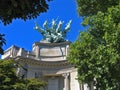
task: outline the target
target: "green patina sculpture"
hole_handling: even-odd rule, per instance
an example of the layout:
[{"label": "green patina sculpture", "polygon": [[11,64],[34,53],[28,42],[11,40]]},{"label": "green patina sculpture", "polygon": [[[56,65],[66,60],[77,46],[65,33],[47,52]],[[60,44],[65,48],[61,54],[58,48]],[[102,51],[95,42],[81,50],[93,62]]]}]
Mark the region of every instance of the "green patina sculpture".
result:
[{"label": "green patina sculpture", "polygon": [[43,40],[45,40],[51,43],[58,43],[66,41],[65,40],[66,35],[67,33],[70,29],[70,27],[72,20],[71,20],[67,23],[65,28],[63,30],[62,26],[64,22],[63,21],[59,21],[58,25],[57,23],[56,25],[56,20],[53,19],[51,25],[51,26],[50,28],[47,20],[46,20],[43,25],[43,26],[45,29],[45,30],[40,27],[36,22],[35,25],[36,23],[35,30],[38,30],[43,36]]}]

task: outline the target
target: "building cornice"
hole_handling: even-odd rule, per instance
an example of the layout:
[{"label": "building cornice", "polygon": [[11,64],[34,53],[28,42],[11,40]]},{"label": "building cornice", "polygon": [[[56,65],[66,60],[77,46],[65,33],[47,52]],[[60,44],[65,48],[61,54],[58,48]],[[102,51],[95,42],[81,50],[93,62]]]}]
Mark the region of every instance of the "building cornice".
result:
[{"label": "building cornice", "polygon": [[74,66],[70,64],[67,60],[59,61],[42,61],[29,58],[26,58],[19,56],[15,58],[14,59],[14,60],[19,62],[23,62],[27,64],[36,65],[43,67],[49,67],[47,68],[52,67],[57,67],[70,66]]}]

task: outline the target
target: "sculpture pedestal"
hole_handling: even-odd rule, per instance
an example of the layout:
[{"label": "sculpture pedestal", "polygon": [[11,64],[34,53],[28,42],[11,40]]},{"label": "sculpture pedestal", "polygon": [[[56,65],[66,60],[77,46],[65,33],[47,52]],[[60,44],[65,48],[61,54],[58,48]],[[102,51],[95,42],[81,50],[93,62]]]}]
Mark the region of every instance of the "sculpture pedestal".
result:
[{"label": "sculpture pedestal", "polygon": [[43,61],[59,61],[66,60],[66,56],[67,56],[70,43],[71,42],[65,41],[67,42],[57,43],[49,43],[41,42],[37,42],[33,44],[33,51],[36,56],[37,59]]}]

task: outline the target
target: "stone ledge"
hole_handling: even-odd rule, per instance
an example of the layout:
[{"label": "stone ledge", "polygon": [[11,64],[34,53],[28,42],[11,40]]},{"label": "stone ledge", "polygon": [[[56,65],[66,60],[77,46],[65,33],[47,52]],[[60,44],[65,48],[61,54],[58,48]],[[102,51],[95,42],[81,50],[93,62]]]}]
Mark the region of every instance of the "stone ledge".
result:
[{"label": "stone ledge", "polygon": [[68,45],[72,43],[69,41],[64,41],[66,42],[56,43],[48,43],[36,42],[32,45],[35,46],[36,45],[41,46],[50,46],[48,47],[53,46],[57,46]]},{"label": "stone ledge", "polygon": [[26,58],[19,56],[14,59],[14,60],[18,62],[22,62],[27,63],[34,65],[38,65],[50,67],[55,66],[53,67],[66,66],[70,66],[68,65],[72,66],[71,65],[67,60],[59,61],[44,61],[34,60],[30,58]]}]

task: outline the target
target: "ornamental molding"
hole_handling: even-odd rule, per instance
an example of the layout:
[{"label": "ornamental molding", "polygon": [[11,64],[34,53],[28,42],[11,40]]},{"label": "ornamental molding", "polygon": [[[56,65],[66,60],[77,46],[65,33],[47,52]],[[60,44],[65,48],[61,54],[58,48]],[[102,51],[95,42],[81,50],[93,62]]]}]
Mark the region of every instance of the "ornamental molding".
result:
[{"label": "ornamental molding", "polygon": [[43,67],[48,67],[46,68],[52,67],[50,68],[55,67],[72,67],[74,66],[70,64],[67,60],[59,61],[43,61],[35,60],[30,58],[26,58],[18,56],[19,57],[14,58],[15,61],[18,62],[24,63],[32,65],[37,65]]}]

